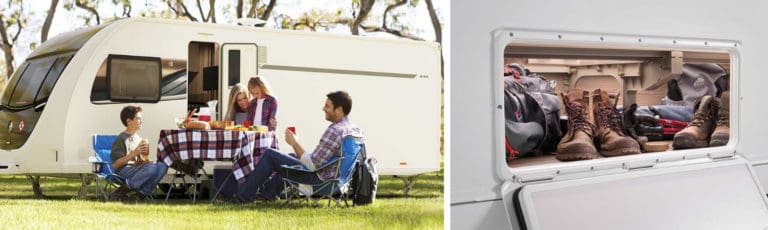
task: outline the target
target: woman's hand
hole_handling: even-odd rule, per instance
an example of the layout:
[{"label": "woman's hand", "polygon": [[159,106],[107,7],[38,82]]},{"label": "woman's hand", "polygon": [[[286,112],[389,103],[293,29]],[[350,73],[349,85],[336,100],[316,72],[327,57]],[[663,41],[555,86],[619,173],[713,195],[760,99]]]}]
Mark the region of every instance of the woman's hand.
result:
[{"label": "woman's hand", "polygon": [[273,130],[275,130],[277,126],[277,122],[275,118],[273,117],[274,118],[270,118],[269,123],[269,128]]},{"label": "woman's hand", "polygon": [[288,129],[286,127],[285,132],[285,140],[289,145],[294,146],[296,142],[295,135],[295,134]]}]

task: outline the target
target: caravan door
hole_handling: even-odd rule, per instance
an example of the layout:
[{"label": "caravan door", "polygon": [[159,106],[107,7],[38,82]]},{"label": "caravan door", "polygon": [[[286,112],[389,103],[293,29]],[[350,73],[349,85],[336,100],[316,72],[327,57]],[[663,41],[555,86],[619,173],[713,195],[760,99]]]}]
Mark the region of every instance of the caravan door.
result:
[{"label": "caravan door", "polygon": [[510,182],[501,187],[511,223],[516,223],[523,229],[768,229],[768,206],[754,172],[746,161],[737,156],[715,159],[702,158],[696,163],[683,165],[669,164],[657,164],[624,173],[579,179],[521,185]]},{"label": "caravan door", "polygon": [[225,116],[229,105],[229,95],[232,88],[235,84],[242,83],[247,85],[249,78],[258,75],[258,46],[254,43],[224,43],[220,49],[221,61],[221,69],[219,81],[219,93],[218,98],[220,99],[216,110],[216,120],[223,120],[223,116]]}]

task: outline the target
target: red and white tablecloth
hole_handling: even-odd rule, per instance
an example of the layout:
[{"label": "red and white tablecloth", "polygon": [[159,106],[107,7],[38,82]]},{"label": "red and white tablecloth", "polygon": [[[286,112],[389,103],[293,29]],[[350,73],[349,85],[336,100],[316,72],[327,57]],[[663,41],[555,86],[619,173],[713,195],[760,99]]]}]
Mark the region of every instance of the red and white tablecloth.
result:
[{"label": "red and white tablecloth", "polygon": [[166,130],[161,130],[158,144],[157,159],[169,166],[176,161],[191,159],[210,160],[216,161],[233,160],[234,163],[232,169],[236,179],[241,183],[245,181],[245,177],[252,171],[259,160],[261,153],[264,148],[277,148],[274,132],[262,133],[251,131],[205,130],[207,131],[184,129],[168,129]]}]

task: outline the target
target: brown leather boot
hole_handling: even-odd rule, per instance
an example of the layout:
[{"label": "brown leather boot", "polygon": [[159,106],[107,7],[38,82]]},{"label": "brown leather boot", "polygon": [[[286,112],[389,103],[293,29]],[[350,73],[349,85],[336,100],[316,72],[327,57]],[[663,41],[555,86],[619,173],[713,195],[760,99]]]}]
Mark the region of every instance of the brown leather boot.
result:
[{"label": "brown leather boot", "polygon": [[592,140],[594,129],[594,125],[589,123],[587,114],[588,100],[588,92],[580,89],[570,89],[566,95],[561,94],[562,99],[568,116],[568,131],[562,138],[557,147],[557,152],[556,159],[563,161],[567,161],[591,159],[599,157]]},{"label": "brown leather boot", "polygon": [[729,90],[722,93],[720,100],[720,104],[719,117],[714,131],[712,134],[709,146],[723,146],[728,143],[730,131],[729,126]]},{"label": "brown leather boot", "polygon": [[694,104],[694,117],[687,127],[675,134],[673,141],[673,149],[683,149],[707,147],[709,146],[710,136],[711,135],[715,125],[714,118],[715,120],[715,115],[718,109],[718,102],[711,96],[704,96]]},{"label": "brown leather boot", "polygon": [[607,157],[633,154],[637,154],[641,153],[639,144],[636,140],[624,134],[618,120],[618,115],[616,111],[616,103],[611,103],[607,92],[597,89],[593,92],[593,112],[596,128],[596,138],[600,144],[600,154]]}]

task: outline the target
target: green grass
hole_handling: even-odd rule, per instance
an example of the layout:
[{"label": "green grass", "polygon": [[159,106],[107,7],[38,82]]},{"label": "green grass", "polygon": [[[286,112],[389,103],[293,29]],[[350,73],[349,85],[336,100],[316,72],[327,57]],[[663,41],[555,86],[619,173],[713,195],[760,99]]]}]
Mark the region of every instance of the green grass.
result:
[{"label": "green grass", "polygon": [[376,202],[372,205],[343,208],[333,207],[311,207],[305,204],[294,207],[285,207],[282,200],[275,202],[259,201],[245,205],[219,202],[213,204],[203,201],[193,205],[189,199],[177,199],[166,203],[160,200],[146,203],[133,203],[105,202],[98,200],[92,189],[86,199],[75,199],[79,186],[79,180],[52,178],[41,180],[41,186],[47,198],[41,199],[34,198],[31,186],[24,176],[0,175],[0,222],[4,224],[0,228],[9,227],[16,229],[72,229],[93,228],[88,226],[103,226],[108,229],[306,229],[443,229],[443,172],[423,174],[419,177],[409,197],[403,197],[402,192],[403,183],[399,179],[388,176],[381,177]]}]

